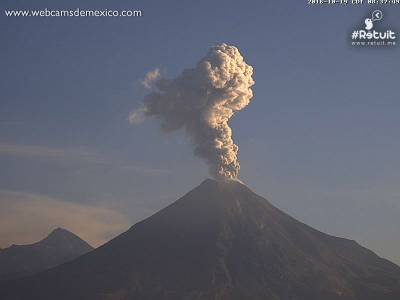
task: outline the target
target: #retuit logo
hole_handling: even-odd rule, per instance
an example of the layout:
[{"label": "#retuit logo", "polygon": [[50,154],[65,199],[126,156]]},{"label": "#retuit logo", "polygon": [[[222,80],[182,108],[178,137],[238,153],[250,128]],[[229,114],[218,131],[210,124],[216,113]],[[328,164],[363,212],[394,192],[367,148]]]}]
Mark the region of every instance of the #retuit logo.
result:
[{"label": "#retuit logo", "polygon": [[391,29],[381,29],[377,28],[383,19],[384,16],[382,10],[374,10],[371,14],[371,16],[364,19],[364,28],[360,29],[354,30],[351,35],[351,45],[358,47],[365,47],[386,46],[391,47],[396,46],[397,33]]}]

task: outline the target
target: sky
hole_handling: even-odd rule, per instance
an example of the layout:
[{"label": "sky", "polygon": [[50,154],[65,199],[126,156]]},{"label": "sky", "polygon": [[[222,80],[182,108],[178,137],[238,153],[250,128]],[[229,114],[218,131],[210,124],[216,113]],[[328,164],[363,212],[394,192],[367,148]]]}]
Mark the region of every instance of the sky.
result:
[{"label": "sky", "polygon": [[[32,242],[46,235],[51,229],[61,226],[71,230],[97,246],[174,201],[209,177],[205,163],[193,155],[190,141],[180,132],[165,135],[160,131],[158,122],[150,120],[135,126],[128,122],[129,113],[139,107],[147,91],[141,83],[146,73],[157,68],[167,77],[177,76],[183,69],[192,67],[216,44],[225,43],[235,45],[254,70],[254,97],[250,105],[231,120],[235,142],[239,145],[240,179],[256,192],[299,220],[329,234],[352,239],[400,265],[400,154],[399,46],[391,49],[357,49],[351,46],[349,36],[352,30],[362,28],[364,19],[372,13],[373,6],[308,6],[306,1],[109,1],[30,1],[2,0],[1,4],[0,29],[0,247]],[[71,9],[141,9],[144,16],[133,18],[11,18],[4,15],[4,9]],[[400,6],[383,7],[385,27],[400,30]]]}]

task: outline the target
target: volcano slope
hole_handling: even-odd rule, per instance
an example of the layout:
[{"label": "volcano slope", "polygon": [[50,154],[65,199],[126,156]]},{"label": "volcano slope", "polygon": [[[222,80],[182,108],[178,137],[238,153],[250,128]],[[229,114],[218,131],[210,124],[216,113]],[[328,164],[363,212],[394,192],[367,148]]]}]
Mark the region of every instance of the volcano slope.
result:
[{"label": "volcano slope", "polygon": [[171,205],[133,226],[127,231],[101,247],[71,262],[24,279],[1,282],[0,287],[0,299],[5,300],[72,300],[151,300],[202,299],[239,300],[248,299],[293,300],[400,300],[400,268],[353,241],[324,234],[298,221],[276,208],[241,183],[234,181],[222,182],[208,179]]}]

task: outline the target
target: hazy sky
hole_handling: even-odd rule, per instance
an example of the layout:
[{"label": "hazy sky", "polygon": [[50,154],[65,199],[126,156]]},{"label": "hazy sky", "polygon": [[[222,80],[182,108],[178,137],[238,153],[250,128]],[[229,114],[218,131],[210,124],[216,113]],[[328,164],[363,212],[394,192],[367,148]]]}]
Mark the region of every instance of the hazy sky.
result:
[{"label": "hazy sky", "polygon": [[[399,93],[400,45],[394,49],[355,49],[348,45],[351,30],[360,28],[373,7],[308,7],[305,1],[93,1],[33,1],[2,0],[1,4],[0,31],[1,54],[0,59],[0,218],[6,227],[0,225],[0,246],[33,241],[52,227],[63,226],[98,244],[175,200],[208,177],[206,164],[192,155],[192,148],[186,137],[179,133],[166,136],[161,133],[156,122],[149,121],[135,127],[128,123],[128,114],[140,104],[147,91],[140,83],[148,71],[158,68],[167,76],[175,76],[185,68],[192,67],[214,45],[223,42],[237,46],[248,63],[254,67],[254,98],[251,104],[233,119],[232,126],[241,164],[241,179],[255,191],[298,219],[324,232],[353,239],[400,264],[400,184]],[[145,14],[140,18],[6,18],[2,10],[22,8],[82,8],[141,9]],[[385,26],[400,30],[400,7],[384,8]]]}]

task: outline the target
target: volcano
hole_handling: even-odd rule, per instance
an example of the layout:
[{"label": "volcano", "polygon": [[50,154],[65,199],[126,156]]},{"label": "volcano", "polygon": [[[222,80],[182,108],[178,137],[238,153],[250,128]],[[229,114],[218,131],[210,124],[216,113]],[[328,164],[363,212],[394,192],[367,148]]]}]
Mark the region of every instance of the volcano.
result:
[{"label": "volcano", "polygon": [[265,199],[256,194],[243,184],[235,181],[222,182],[208,179],[171,205],[133,226],[129,230],[102,246],[70,262],[30,277],[9,281],[3,281],[0,285],[0,299],[5,300],[68,300],[168,300],[212,300],[256,300],[260,299],[283,300],[400,300],[400,267],[380,257],[353,241],[324,234],[296,220],[273,206]]},{"label": "volcano", "polygon": [[94,249],[93,247],[79,237],[67,230],[62,228],[56,228],[47,237],[33,244],[27,245],[13,245],[0,252],[0,280],[16,278],[34,274],[39,272],[72,260]]}]

